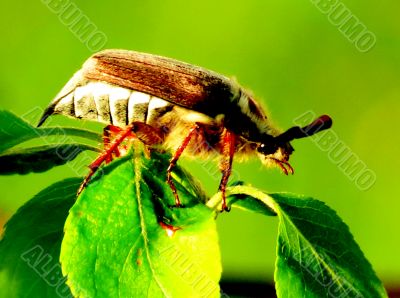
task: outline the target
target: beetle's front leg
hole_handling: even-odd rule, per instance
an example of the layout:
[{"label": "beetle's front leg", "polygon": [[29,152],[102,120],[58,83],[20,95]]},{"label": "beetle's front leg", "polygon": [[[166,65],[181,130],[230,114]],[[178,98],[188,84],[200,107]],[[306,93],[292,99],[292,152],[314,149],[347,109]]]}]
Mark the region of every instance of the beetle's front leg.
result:
[{"label": "beetle's front leg", "polygon": [[235,135],[227,129],[225,128],[222,135],[222,157],[220,166],[222,173],[222,178],[219,186],[219,190],[222,194],[222,207],[221,212],[230,210],[226,203],[226,188],[228,181],[229,177],[231,174],[233,159],[235,151]]}]

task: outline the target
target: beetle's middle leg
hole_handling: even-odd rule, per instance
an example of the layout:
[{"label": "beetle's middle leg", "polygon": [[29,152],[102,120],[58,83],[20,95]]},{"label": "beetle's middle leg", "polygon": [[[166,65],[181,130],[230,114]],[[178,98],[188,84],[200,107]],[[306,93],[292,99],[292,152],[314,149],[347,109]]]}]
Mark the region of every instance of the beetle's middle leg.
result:
[{"label": "beetle's middle leg", "polygon": [[175,198],[175,206],[177,207],[181,207],[181,203],[175,186],[172,179],[172,170],[175,166],[178,160],[182,154],[184,150],[188,145],[191,139],[194,135],[194,134],[199,133],[201,129],[200,125],[196,123],[189,131],[189,132],[181,144],[175,152],[170,162],[169,166],[167,170],[167,182],[169,185],[172,191]]}]

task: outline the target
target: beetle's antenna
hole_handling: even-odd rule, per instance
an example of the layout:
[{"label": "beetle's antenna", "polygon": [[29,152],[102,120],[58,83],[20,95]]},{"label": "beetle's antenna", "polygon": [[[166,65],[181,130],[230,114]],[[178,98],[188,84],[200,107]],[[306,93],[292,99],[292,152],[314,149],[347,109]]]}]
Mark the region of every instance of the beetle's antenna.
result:
[{"label": "beetle's antenna", "polygon": [[302,128],[298,126],[292,127],[280,135],[276,137],[276,140],[283,143],[291,141],[295,139],[298,139],[306,137],[311,136],[319,132],[329,128],[332,126],[332,119],[327,115],[322,115],[308,125],[303,127]]}]

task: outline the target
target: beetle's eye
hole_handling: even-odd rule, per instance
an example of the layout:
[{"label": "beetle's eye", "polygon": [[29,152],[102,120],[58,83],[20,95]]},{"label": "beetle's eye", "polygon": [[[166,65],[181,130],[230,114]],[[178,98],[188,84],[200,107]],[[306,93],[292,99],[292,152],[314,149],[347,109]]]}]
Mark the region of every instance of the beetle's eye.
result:
[{"label": "beetle's eye", "polygon": [[267,155],[275,153],[277,149],[277,146],[275,145],[267,145],[263,143],[262,143],[258,146],[257,151],[265,155]]}]

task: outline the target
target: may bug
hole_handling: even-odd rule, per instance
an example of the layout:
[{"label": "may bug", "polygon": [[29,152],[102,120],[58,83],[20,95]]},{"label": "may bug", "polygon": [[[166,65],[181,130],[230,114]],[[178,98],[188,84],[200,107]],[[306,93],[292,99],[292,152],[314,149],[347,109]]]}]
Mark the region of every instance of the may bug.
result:
[{"label": "may bug", "polygon": [[305,127],[293,127],[282,133],[271,125],[261,107],[246,90],[239,86],[236,81],[206,69],[171,59],[154,55],[124,50],[105,50],[91,56],[58,94],[46,110],[38,125],[42,125],[49,115],[59,114],[107,123],[108,129],[118,134],[112,142],[106,137],[106,150],[90,166],[90,173],[82,184],[81,191],[98,167],[105,161],[109,160],[112,154],[126,137],[134,135],[141,140],[150,148],[159,148],[172,150],[174,154],[167,172],[167,181],[173,192],[177,207],[181,204],[171,177],[172,169],[183,152],[189,156],[202,158],[217,154],[222,156],[221,161],[222,178],[219,187],[222,194],[222,208],[226,211],[225,190],[230,174],[234,155],[240,157],[258,155],[264,165],[277,166],[286,174],[294,172],[288,161],[293,150],[290,141],[312,135],[331,126],[333,122],[329,116],[323,115]]}]

